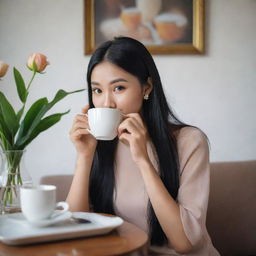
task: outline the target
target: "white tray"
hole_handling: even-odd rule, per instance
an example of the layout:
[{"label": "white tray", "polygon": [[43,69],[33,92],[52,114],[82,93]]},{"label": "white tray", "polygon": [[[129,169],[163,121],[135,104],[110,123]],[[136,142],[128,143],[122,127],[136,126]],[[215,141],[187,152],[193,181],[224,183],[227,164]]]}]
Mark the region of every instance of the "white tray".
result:
[{"label": "white tray", "polygon": [[29,244],[49,241],[53,241],[65,239],[70,239],[74,238],[92,236],[96,235],[105,234],[116,228],[122,224],[123,220],[118,217],[107,217],[94,213],[80,212],[76,212],[71,214],[77,218],[83,218],[92,222],[90,223],[76,223],[69,219],[59,223],[50,226],[44,227],[37,227],[32,225],[25,221],[18,221],[13,219],[20,219],[24,218],[22,213],[16,213],[8,215],[0,215],[0,241],[6,244],[13,245]]}]

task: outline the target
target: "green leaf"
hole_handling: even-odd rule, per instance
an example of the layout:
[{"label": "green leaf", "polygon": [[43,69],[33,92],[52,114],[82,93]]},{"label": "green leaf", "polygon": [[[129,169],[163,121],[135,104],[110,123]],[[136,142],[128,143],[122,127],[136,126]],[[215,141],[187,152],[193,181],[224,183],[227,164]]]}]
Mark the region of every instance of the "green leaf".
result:
[{"label": "green leaf", "polygon": [[14,144],[19,144],[19,141],[28,133],[31,126],[34,122],[41,111],[48,103],[48,102],[47,98],[41,98],[34,102],[30,108],[27,112],[21,124],[17,138],[16,143]]},{"label": "green leaf", "polygon": [[[13,140],[13,137],[6,124],[3,118],[3,116],[0,112],[0,122],[1,130],[6,140],[8,140],[8,142],[12,144]],[[1,113],[1,109],[0,111]]]},{"label": "green leaf", "polygon": [[[83,89],[81,90],[74,91],[70,92],[67,92],[63,90],[59,90],[56,94],[53,100],[47,104],[44,105],[38,112],[36,116],[34,116],[32,122],[30,122],[30,127],[28,133],[29,134],[31,134],[34,128],[35,128],[46,113],[48,111],[58,102],[68,95],[73,93],[82,91]],[[32,119],[31,117],[30,119]]]},{"label": "green leaf", "polygon": [[[0,113],[1,117],[0,120],[3,130],[4,128],[5,135],[8,134],[10,134],[6,137],[8,137],[9,142],[12,144],[12,140],[13,140],[17,131],[19,127],[19,123],[16,116],[15,112],[13,108],[5,96],[1,91],[0,94]],[[10,139],[9,137],[11,134],[11,140],[9,140]]]},{"label": "green leaf", "polygon": [[17,91],[20,99],[23,103],[26,101],[27,95],[28,94],[26,88],[24,81],[22,77],[22,76],[18,70],[14,67],[13,70],[15,80],[16,84]]},{"label": "green leaf", "polygon": [[5,135],[4,130],[3,132],[3,128],[0,123],[0,146],[1,146],[3,150],[7,150],[11,149],[11,146],[8,140]]},{"label": "green leaf", "polygon": [[71,94],[83,91],[86,89],[82,89],[70,92],[67,92],[61,89],[61,90],[58,91],[55,96],[53,100],[49,103],[49,106],[50,108],[54,105],[59,101],[68,95]]},{"label": "green leaf", "polygon": [[56,113],[46,117],[47,118],[42,119],[39,124],[36,128],[35,131],[36,129],[35,133],[41,132],[44,131],[49,128],[55,124],[59,121],[60,121],[61,117],[64,115],[68,114],[71,111],[69,110],[63,113]]},{"label": "green leaf", "polygon": [[24,111],[25,106],[23,104],[23,107],[17,112],[16,117],[17,115],[18,122],[20,122],[21,117]]},{"label": "green leaf", "polygon": [[70,110],[67,111],[63,113],[57,113],[49,116],[41,120],[38,125],[37,125],[33,131],[30,136],[24,136],[20,142],[20,146],[19,146],[21,149],[26,147],[25,146],[27,145],[36,137],[42,132],[46,130],[58,122],[59,122],[62,116],[70,112]]},{"label": "green leaf", "polygon": [[34,130],[38,125],[43,117],[46,113],[48,111],[58,102],[68,95],[74,93],[84,91],[84,89],[80,89],[82,90],[71,91],[73,92],[67,92],[63,90],[59,90],[56,94],[54,98],[51,102],[42,104],[39,108],[35,110],[36,109],[30,110],[33,106],[29,109],[27,114],[24,119],[24,125],[22,122],[22,126],[15,144],[18,148],[26,141],[31,141],[30,136],[34,137],[33,136]]}]

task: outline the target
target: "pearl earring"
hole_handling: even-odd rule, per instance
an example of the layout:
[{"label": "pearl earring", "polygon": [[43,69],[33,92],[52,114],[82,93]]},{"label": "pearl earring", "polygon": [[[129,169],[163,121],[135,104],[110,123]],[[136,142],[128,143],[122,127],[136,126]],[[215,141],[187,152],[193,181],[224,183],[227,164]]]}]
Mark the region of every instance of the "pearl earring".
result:
[{"label": "pearl earring", "polygon": [[145,94],[144,96],[144,100],[148,100],[149,98],[149,94]]}]

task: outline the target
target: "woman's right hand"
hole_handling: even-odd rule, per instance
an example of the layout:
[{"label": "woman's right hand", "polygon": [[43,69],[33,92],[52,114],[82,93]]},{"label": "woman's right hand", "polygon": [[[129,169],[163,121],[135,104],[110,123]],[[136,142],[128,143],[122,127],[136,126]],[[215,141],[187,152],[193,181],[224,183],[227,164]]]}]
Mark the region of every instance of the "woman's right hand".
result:
[{"label": "woman's right hand", "polygon": [[74,119],[72,127],[69,134],[70,134],[70,138],[74,145],[78,154],[83,155],[87,157],[92,157],[94,154],[97,144],[97,140],[89,133],[87,129],[89,129],[88,118],[85,114],[87,114],[89,108],[89,104],[82,109],[82,114],[77,114]]}]

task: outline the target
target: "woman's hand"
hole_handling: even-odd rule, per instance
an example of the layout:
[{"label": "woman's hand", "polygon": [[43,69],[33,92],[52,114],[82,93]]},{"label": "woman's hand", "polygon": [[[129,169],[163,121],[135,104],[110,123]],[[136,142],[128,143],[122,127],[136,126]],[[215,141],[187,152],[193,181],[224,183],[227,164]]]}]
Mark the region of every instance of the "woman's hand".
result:
[{"label": "woman's hand", "polygon": [[75,116],[72,127],[70,131],[70,138],[73,143],[74,144],[78,154],[83,155],[87,157],[92,157],[94,154],[97,144],[97,140],[89,133],[87,129],[89,129],[88,121],[88,117],[86,115],[89,108],[89,104],[82,109],[82,113],[85,115],[79,114]]},{"label": "woman's hand", "polygon": [[137,113],[133,113],[125,115],[125,120],[120,124],[118,128],[118,132],[119,140],[126,144],[129,144],[132,157],[134,162],[138,164],[139,164],[143,161],[149,161],[149,157],[147,151],[147,147],[148,135],[147,130],[139,114]]}]

